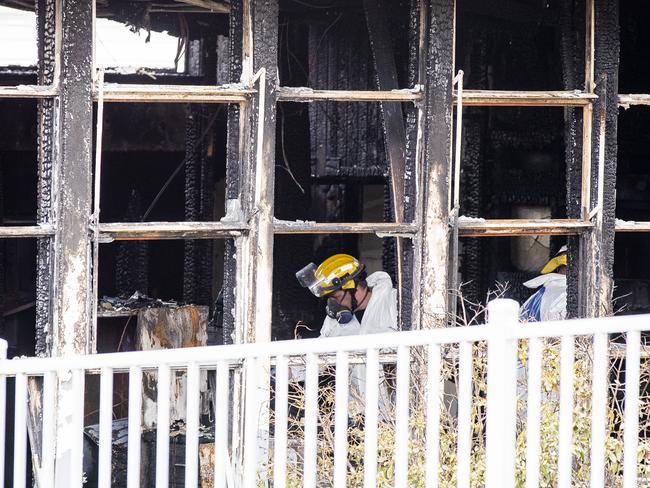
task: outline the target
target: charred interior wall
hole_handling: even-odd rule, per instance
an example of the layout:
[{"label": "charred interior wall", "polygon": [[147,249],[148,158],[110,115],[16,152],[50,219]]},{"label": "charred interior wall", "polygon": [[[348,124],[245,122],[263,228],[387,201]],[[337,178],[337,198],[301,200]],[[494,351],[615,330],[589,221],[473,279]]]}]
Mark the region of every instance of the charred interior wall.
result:
[{"label": "charred interior wall", "polygon": [[[278,219],[328,222],[393,221],[382,110],[379,103],[349,102],[317,102],[308,104],[279,103],[276,148],[276,169],[275,214]],[[280,78],[284,86],[307,86],[314,89],[375,90],[379,88],[363,2],[342,2],[324,12],[316,7],[289,2],[281,2],[279,49]],[[382,246],[380,266],[395,278],[395,250],[391,239],[362,239],[358,236],[330,234],[314,236],[276,236],[274,258],[274,338],[293,338],[298,323],[308,324],[314,331],[299,328],[302,336],[316,335],[322,319],[322,305],[297,284],[294,275],[298,269],[311,261],[318,262],[335,253],[345,252],[362,257],[377,246]],[[417,40],[409,39],[409,22],[415,22],[416,34],[418,9],[403,1],[385,5],[392,47],[390,55],[395,59],[399,87],[406,87],[417,78],[418,61],[411,49],[417,49]],[[371,187],[383,186],[382,211],[378,214],[369,212]],[[415,166],[414,139],[410,147],[410,169]],[[415,112],[411,111],[411,137],[415,139],[414,122]],[[400,107],[404,119],[410,107]],[[410,298],[403,303],[403,309],[410,308]]]},{"label": "charred interior wall", "polygon": [[[498,219],[521,218],[519,211],[529,207],[549,209],[546,218],[566,218],[571,211],[567,208],[567,176],[580,167],[580,155],[575,153],[576,138],[581,136],[574,131],[579,120],[572,110],[533,108],[486,107],[464,109],[461,185],[461,214],[469,217]],[[488,2],[465,0],[457,3],[456,67],[464,70],[464,85],[466,89],[525,90],[583,89],[584,82],[579,66],[583,63],[580,53],[584,51],[584,7],[578,2],[549,2],[545,4]],[[461,240],[460,270],[463,296],[473,302],[484,301],[497,282],[509,285],[508,295],[522,302],[530,292],[521,284],[536,274],[532,269],[522,269],[512,257],[517,242],[513,239],[491,239],[470,238]],[[551,239],[549,252],[554,252],[563,243],[563,239]]]}]

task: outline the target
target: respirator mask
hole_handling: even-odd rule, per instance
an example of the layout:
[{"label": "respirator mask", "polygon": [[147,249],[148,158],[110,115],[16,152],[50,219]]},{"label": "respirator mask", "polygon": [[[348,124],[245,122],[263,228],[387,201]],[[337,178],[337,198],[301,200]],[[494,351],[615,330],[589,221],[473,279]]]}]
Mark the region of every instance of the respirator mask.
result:
[{"label": "respirator mask", "polygon": [[348,324],[354,316],[353,311],[349,308],[342,305],[334,298],[328,298],[326,306],[326,312],[329,317],[335,320],[342,325]]}]

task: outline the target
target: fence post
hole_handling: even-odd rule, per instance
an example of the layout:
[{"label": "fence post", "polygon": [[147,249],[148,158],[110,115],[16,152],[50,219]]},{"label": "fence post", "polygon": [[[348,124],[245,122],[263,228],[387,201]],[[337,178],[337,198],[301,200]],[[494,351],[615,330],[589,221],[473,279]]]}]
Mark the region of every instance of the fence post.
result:
[{"label": "fence post", "polygon": [[517,342],[513,337],[514,328],[518,326],[519,304],[512,299],[498,299],[488,303],[488,325],[489,329],[488,344],[487,393],[486,442],[487,461],[486,466],[486,488],[511,488],[515,486],[516,407],[516,398]]}]

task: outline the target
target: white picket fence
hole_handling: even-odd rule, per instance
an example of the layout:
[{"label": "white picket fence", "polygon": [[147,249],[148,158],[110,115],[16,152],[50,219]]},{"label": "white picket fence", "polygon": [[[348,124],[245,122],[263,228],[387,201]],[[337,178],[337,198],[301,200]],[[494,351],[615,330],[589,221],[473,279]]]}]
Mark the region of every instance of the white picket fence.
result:
[{"label": "white picket fence", "polygon": [[[276,487],[295,486],[297,478],[305,488],[352,486],[351,471],[355,471],[364,486],[468,486],[477,469],[473,460],[477,439],[475,413],[484,409],[485,425],[478,437],[485,447],[484,485],[490,488],[515,487],[517,423],[523,414],[517,407],[517,395],[525,395],[525,486],[539,486],[541,450],[543,344],[546,338],[560,338],[559,431],[555,448],[557,487],[572,487],[574,419],[574,355],[576,339],[588,344],[593,358],[590,419],[590,487],[606,487],[607,425],[609,370],[612,333],[625,335],[625,381],[623,463],[617,475],[625,488],[639,486],[639,410],[642,331],[650,330],[650,315],[532,324],[518,324],[518,304],[510,299],[490,302],[487,325],[337,338],[96,355],[79,357],[0,359],[0,479],[10,479],[9,487],[24,488],[28,482],[28,428],[30,411],[27,398],[37,396],[42,408],[39,418],[33,422],[40,437],[40,451],[33,461],[37,487],[116,486],[112,482],[113,383],[116,374],[128,374],[127,488],[144,486],[142,450],[143,373],[150,373],[157,386],[155,461],[155,487],[170,487],[170,434],[169,409],[176,372],[184,371],[186,386],[184,486],[251,487],[263,485]],[[100,376],[97,480],[89,480],[83,470],[84,403],[90,402],[85,385],[90,374]],[[215,376],[214,414],[208,423],[200,416],[200,377],[206,371]],[[487,343],[487,405],[478,406],[482,396],[476,394],[477,351]],[[214,443],[213,467],[209,476],[199,473],[199,441],[206,429]],[[446,447],[440,441],[452,425],[455,452],[452,481],[441,479]],[[386,434],[385,425],[390,425],[391,460],[387,461],[378,445]],[[7,380],[14,382],[14,416],[7,419]],[[522,340],[528,340],[525,371],[517,354]],[[423,436],[415,433],[414,419],[421,410],[424,419]],[[441,414],[453,411],[453,424],[441,428]],[[417,436],[424,442],[424,454],[417,454],[413,446]],[[525,392],[516,383],[523,370],[528,376]],[[454,373],[450,377],[442,371],[443,362],[452,361]],[[13,465],[5,466],[5,450],[13,451]],[[351,461],[359,441],[362,445],[362,458]],[[360,395],[361,412],[355,412],[353,397]],[[7,431],[13,430],[13,445],[6,446]],[[6,357],[6,343],[0,340],[0,358]],[[296,387],[293,380],[304,376],[304,386]],[[30,386],[36,377],[41,386],[34,391]],[[392,469],[378,472],[388,461]],[[331,449],[322,445],[329,438]],[[332,375],[329,384],[321,378]]]}]

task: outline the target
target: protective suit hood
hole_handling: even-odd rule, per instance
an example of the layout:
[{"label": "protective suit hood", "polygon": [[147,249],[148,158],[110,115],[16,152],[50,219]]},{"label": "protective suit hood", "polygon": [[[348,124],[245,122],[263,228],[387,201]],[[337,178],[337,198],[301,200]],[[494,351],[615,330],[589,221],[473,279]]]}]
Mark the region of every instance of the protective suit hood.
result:
[{"label": "protective suit hood", "polygon": [[366,281],[372,293],[360,324],[355,316],[349,323],[342,325],[330,317],[326,317],[321,328],[321,337],[331,337],[388,332],[397,330],[397,292],[393,287],[391,277],[385,272],[379,271],[368,275]]},{"label": "protective suit hood", "polygon": [[371,274],[367,278],[367,283],[372,292],[370,299],[363,316],[361,324],[361,334],[366,334],[386,332],[397,330],[397,292],[393,287],[392,280],[386,272],[380,271]]},{"label": "protective suit hood", "polygon": [[536,277],[523,283],[525,287],[533,289],[555,282],[559,282],[564,281],[566,284],[566,276],[558,273],[548,273]]},{"label": "protective suit hood", "polygon": [[541,321],[564,320],[566,316],[567,283],[565,275],[556,273],[549,273],[534,278],[524,283],[524,286],[531,288],[539,288],[522,306],[520,312],[520,318],[524,321]]}]

